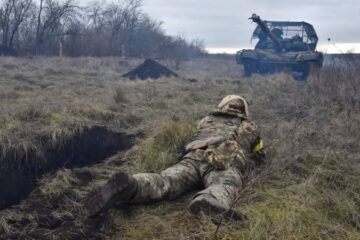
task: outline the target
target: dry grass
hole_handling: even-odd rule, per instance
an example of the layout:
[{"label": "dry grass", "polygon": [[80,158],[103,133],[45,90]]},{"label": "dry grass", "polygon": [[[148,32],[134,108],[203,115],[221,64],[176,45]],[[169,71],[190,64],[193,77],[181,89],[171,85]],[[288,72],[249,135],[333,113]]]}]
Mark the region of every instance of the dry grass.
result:
[{"label": "dry grass", "polygon": [[[147,138],[140,141],[128,152],[115,155],[104,162],[86,169],[62,170],[43,179],[39,188],[20,207],[0,213],[0,235],[5,231],[10,236],[37,238],[24,231],[41,233],[33,218],[39,210],[33,205],[44,204],[64,223],[46,236],[50,239],[88,237],[132,239],[214,239],[216,228],[208,219],[196,220],[186,211],[191,193],[175,201],[166,201],[145,206],[120,206],[112,210],[104,217],[88,223],[82,221],[78,202],[93,186],[103,183],[111,173],[122,167],[132,172],[143,171],[160,171],[175,162],[182,145],[193,132],[195,122],[205,115],[225,94],[241,94],[249,101],[252,118],[261,126],[266,145],[268,163],[262,176],[245,189],[237,207],[249,217],[249,221],[242,223],[224,223],[217,234],[216,239],[360,239],[360,185],[359,144],[360,134],[359,63],[354,60],[345,61],[343,65],[328,64],[320,73],[314,75],[306,82],[296,82],[287,74],[243,78],[239,67],[227,60],[202,60],[184,63],[180,67],[179,73],[183,78],[148,81],[127,81],[119,76],[136,64],[136,60],[130,62],[128,66],[118,64],[115,59],[34,59],[30,61],[12,58],[0,60],[1,107],[0,122],[1,150],[4,157],[12,145],[17,149],[23,148],[23,154],[36,153],[38,146],[31,140],[44,133],[52,135],[55,141],[61,141],[62,136],[71,136],[71,132],[86,126],[105,125],[112,129],[133,132],[143,131]],[[21,217],[27,219],[30,223],[22,223]],[[16,216],[21,219],[11,221]]]},{"label": "dry grass", "polygon": [[147,139],[129,153],[129,155],[126,160],[132,163],[130,164],[134,167],[133,172],[159,172],[174,164],[179,160],[181,149],[185,143],[189,140],[196,130],[196,125],[192,122],[178,122],[171,121],[162,123],[159,129],[159,133],[155,136]]}]

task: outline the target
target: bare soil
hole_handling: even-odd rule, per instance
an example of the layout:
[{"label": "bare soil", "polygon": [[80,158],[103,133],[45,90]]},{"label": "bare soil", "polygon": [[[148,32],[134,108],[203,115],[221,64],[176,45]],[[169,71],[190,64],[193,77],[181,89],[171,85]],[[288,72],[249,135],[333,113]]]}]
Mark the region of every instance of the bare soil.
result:
[{"label": "bare soil", "polygon": [[37,179],[41,178],[44,174],[58,170],[60,168],[69,168],[87,166],[100,162],[119,151],[125,150],[130,148],[134,142],[135,136],[121,132],[114,132],[104,127],[98,126],[85,127],[82,131],[77,133],[65,142],[61,144],[53,144],[49,136],[38,136],[37,139],[41,148],[35,152],[27,153],[17,153],[18,149],[12,149],[8,150],[6,155],[2,157],[2,161],[11,162],[11,158],[16,155],[20,155],[17,161],[26,162],[43,162],[39,165],[26,165],[24,168],[20,169],[14,164],[0,169],[0,210],[18,204],[23,199],[27,197],[37,185]]},{"label": "bare soil", "polygon": [[144,61],[145,62],[134,69],[123,75],[123,77],[128,78],[131,80],[139,79],[144,80],[149,78],[150,79],[157,79],[161,77],[177,77],[178,75],[174,72],[168,68],[162,65],[154,60],[150,59],[148,59]]}]

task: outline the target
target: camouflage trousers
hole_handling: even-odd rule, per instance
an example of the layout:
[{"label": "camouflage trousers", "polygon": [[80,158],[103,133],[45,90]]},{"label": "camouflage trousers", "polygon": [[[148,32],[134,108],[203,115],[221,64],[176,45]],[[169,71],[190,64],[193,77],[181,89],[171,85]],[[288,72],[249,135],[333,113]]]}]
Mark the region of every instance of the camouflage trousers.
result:
[{"label": "camouflage trousers", "polygon": [[183,159],[182,161],[158,174],[152,173],[143,173],[132,175],[138,181],[138,188],[136,196],[130,201],[134,203],[141,203],[163,199],[173,199],[186,192],[199,187],[204,189],[196,194],[194,198],[200,195],[205,194],[210,195],[227,206],[230,206],[236,198],[242,185],[242,181],[241,172],[236,168],[231,166],[223,170],[216,169],[206,161],[197,161],[189,159]]}]

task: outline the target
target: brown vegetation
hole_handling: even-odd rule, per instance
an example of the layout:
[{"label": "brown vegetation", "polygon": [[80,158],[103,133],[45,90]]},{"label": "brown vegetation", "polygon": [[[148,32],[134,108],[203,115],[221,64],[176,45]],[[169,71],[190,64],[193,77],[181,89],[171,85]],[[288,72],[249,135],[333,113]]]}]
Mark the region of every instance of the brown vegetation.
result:
[{"label": "brown vegetation", "polygon": [[[59,170],[40,179],[38,188],[18,206],[0,212],[0,238],[41,239],[115,238],[128,239],[359,239],[360,168],[359,161],[360,117],[358,88],[360,81],[359,73],[360,64],[355,61],[346,61],[341,65],[326,65],[322,71],[314,75],[306,82],[296,82],[287,74],[263,76],[256,75],[251,78],[243,78],[241,70],[232,60],[211,59],[192,61],[180,65],[179,74],[187,79],[163,78],[156,81],[128,81],[120,76],[141,62],[135,60],[122,65],[112,58],[96,59],[92,58],[70,59],[9,59],[0,59],[0,115],[1,157],[0,168],[6,167],[4,154],[11,146],[31,154],[36,153],[39,148],[34,139],[44,134],[57,144],[72,138],[75,132],[90,126],[102,126],[115,132],[125,131],[129,134],[143,132],[147,139],[140,140],[128,151],[120,152],[93,166]],[[254,177],[242,191],[237,207],[250,217],[248,221],[241,223],[223,223],[219,229],[207,219],[200,221],[192,217],[186,209],[191,193],[175,201],[168,201],[142,206],[118,206],[101,217],[84,221],[80,201],[91,188],[103,182],[117,169],[124,169],[133,173],[140,171],[159,171],[175,162],[182,145],[194,131],[195,122],[211,110],[225,94],[241,94],[249,101],[252,118],[261,126],[265,141],[268,160],[266,167],[260,174]],[[14,156],[5,159],[15,166],[19,165]]]},{"label": "brown vegetation", "polygon": [[204,45],[202,41],[198,40],[189,41],[180,36],[174,37],[165,34],[160,22],[147,15],[142,8],[142,0],[93,1],[65,0],[5,0],[0,3],[0,55],[14,56],[18,55],[75,56],[111,56],[134,57],[172,58],[178,63],[182,60],[205,55]]}]

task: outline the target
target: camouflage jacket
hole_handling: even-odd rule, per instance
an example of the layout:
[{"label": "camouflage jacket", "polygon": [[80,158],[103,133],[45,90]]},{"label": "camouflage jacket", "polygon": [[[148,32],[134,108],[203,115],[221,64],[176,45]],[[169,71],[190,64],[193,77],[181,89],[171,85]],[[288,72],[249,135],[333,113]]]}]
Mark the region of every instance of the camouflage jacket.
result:
[{"label": "camouflage jacket", "polygon": [[201,120],[198,125],[198,130],[193,139],[193,141],[186,145],[184,158],[188,158],[199,161],[207,161],[217,169],[224,169],[230,166],[235,166],[240,169],[249,167],[249,165],[255,165],[263,162],[265,156],[263,149],[263,142],[261,138],[258,126],[250,121],[241,119],[241,118],[216,112],[214,112]]}]

